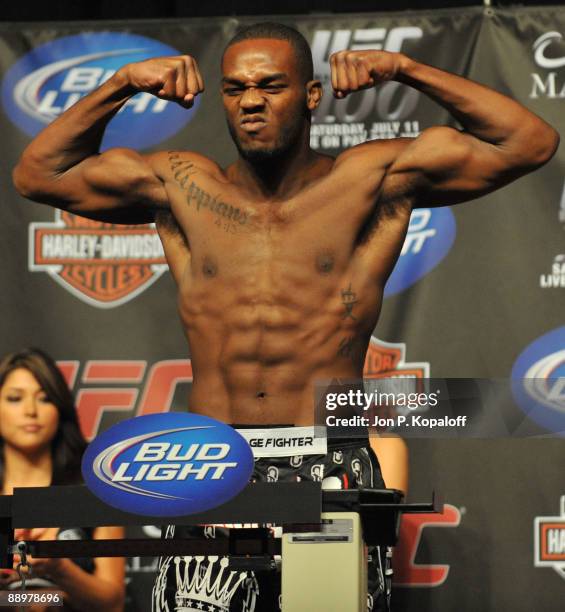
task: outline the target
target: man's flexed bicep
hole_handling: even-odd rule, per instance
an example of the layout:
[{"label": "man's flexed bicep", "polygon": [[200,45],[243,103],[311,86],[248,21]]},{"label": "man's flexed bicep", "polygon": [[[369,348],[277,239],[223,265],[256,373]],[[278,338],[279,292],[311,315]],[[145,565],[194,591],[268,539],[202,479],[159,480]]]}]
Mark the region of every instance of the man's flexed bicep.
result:
[{"label": "man's flexed bicep", "polygon": [[500,187],[546,163],[555,152],[559,141],[558,133],[544,121],[519,103],[481,84],[415,61],[403,54],[374,50],[338,52],[331,57],[332,84],[335,96],[341,99],[357,91],[378,85],[389,80],[395,80],[417,89],[448,110],[462,127],[462,131],[444,127],[431,128],[402,148],[393,163],[388,166],[383,188],[385,192],[411,197],[415,206],[451,204],[471,199]]},{"label": "man's flexed bicep", "polygon": [[90,156],[72,167],[49,178],[47,183],[45,178],[33,179],[33,165],[29,163],[26,167],[18,166],[14,172],[14,183],[19,192],[26,198],[62,209],[86,217],[109,222],[128,223],[145,223],[153,221],[155,210],[168,207],[167,195],[163,184],[154,170],[151,156],[143,156],[133,150],[124,148],[114,148],[99,154]]},{"label": "man's flexed bicep", "polygon": [[195,97],[203,91],[203,82],[195,61],[189,55],[151,59],[124,66],[101,86],[75,104],[43,130],[24,151],[14,171],[14,185],[24,197],[92,218],[116,222],[141,223],[152,220],[155,210],[167,206],[166,192],[156,168],[158,156],[143,156],[132,150],[119,148],[100,153],[100,146],[107,124],[130,98],[139,92],[148,92],[160,98],[173,101],[186,108],[193,106]]},{"label": "man's flexed bicep", "polygon": [[414,207],[427,207],[451,205],[471,200],[493,191],[505,185],[536,168],[545,161],[541,156],[537,158],[530,149],[527,155],[521,155],[521,148],[502,146],[481,140],[470,134],[448,127],[434,127],[426,130],[418,137],[407,143],[387,172],[383,187],[385,191],[398,185],[402,185],[401,191],[413,202]]}]

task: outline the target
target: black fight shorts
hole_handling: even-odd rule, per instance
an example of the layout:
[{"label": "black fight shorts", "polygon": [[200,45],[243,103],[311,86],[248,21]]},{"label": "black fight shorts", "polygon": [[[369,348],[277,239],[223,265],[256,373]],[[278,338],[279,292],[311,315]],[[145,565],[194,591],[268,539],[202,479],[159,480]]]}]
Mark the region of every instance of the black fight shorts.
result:
[{"label": "black fight shorts", "polygon": [[[152,612],[278,612],[281,608],[281,588],[280,571],[253,572],[230,569],[228,558],[187,556],[161,557],[152,596]],[[366,438],[356,439],[343,439],[337,440],[327,439],[327,454],[297,454],[304,449],[285,450],[285,456],[256,457],[251,481],[268,482],[279,482],[320,481],[325,489],[347,489],[361,487],[383,488],[384,484],[378,461]],[[377,547],[371,547],[369,551],[367,612],[380,612],[385,609],[385,582],[383,572],[386,554]],[[243,525],[224,526],[212,525],[195,527],[177,526],[168,526],[163,533],[165,538],[183,537],[227,537],[229,529]],[[312,428],[287,428],[295,439],[297,431]],[[277,439],[285,436],[280,428],[275,428]],[[275,531],[275,537],[280,529],[270,525]]]}]

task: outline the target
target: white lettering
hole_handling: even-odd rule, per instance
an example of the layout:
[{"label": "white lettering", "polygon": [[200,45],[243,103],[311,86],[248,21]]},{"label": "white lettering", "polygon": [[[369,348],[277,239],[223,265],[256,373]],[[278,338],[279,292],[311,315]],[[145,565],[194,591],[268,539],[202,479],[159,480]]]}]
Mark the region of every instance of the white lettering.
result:
[{"label": "white lettering", "polygon": [[158,464],[151,466],[151,467],[147,476],[147,481],[170,481],[175,479],[181,466],[181,464],[170,463],[172,464]]},{"label": "white lettering", "polygon": [[77,67],[69,70],[61,86],[61,91],[66,92],[89,92],[97,87],[104,72],[103,68],[95,67]]},{"label": "white lettering", "polygon": [[47,115],[56,115],[62,112],[62,107],[53,105],[57,101],[58,92],[55,90],[48,90],[44,95],[39,104],[37,109],[39,113]]},{"label": "white lettering", "polygon": [[430,229],[418,232],[409,232],[406,237],[401,251],[401,255],[404,255],[410,252],[416,254],[420,252],[424,245],[426,240],[436,235],[437,231],[434,229]]},{"label": "white lettering", "polygon": [[171,445],[170,443],[144,443],[138,451],[134,459],[134,462],[141,461],[161,461],[165,459],[165,456]]},{"label": "white lettering", "polygon": [[430,209],[423,208],[425,209],[417,209],[413,211],[409,221],[408,232],[418,232],[424,230],[428,224],[431,218],[432,213]]},{"label": "white lettering", "polygon": [[155,233],[141,235],[104,235],[101,240],[101,257],[104,259],[158,259],[164,256],[162,245],[158,237]]},{"label": "white lettering", "polygon": [[172,448],[167,457],[167,460],[187,461],[193,459],[194,455],[198,449],[199,445],[197,444],[191,444],[188,448],[184,455],[180,454],[182,449],[182,444],[173,444]]},{"label": "white lettering", "polygon": [[[217,444],[213,444],[207,443],[208,444],[203,444],[201,449],[196,456],[196,460],[201,461],[211,461],[209,460],[219,461],[227,456],[231,448],[229,444],[221,443]],[[215,449],[217,452],[216,456],[213,454]]]},{"label": "white lettering", "polygon": [[565,82],[562,88],[558,91],[558,85],[556,81],[557,73],[555,72],[550,72],[547,76],[545,82],[539,74],[532,73],[532,87],[529,98],[538,99],[540,96],[544,96],[550,99],[565,98]]},{"label": "white lettering", "polygon": [[131,476],[126,476],[125,474],[131,464],[127,462],[122,462],[119,466],[112,478],[112,482],[129,482],[134,478]]},{"label": "white lettering", "polygon": [[549,554],[561,554],[565,552],[565,528],[563,529],[549,529],[547,533],[547,548]]},{"label": "white lettering", "polygon": [[183,467],[178,475],[178,480],[185,480],[190,475],[194,475],[196,480],[204,480],[209,471],[213,470],[214,472],[211,477],[212,480],[219,480],[227,468],[232,468],[237,466],[237,463],[233,462],[234,463],[205,463],[200,467],[193,467],[194,464],[188,464]]},{"label": "white lettering", "polygon": [[134,478],[134,481],[141,481],[145,476],[148,470],[149,470],[150,464],[142,464],[142,465],[138,471]]},{"label": "white lettering", "polygon": [[386,41],[384,49],[390,52],[400,52],[405,40],[417,40],[423,37],[423,30],[419,27],[408,27],[404,26],[402,27],[396,27],[391,29]]}]

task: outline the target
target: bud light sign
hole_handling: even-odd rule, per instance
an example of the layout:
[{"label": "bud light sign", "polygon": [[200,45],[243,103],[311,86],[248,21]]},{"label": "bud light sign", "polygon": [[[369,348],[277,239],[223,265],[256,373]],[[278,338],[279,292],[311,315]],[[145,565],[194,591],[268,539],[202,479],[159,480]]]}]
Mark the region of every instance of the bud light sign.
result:
[{"label": "bud light sign", "polygon": [[[48,124],[80,99],[101,85],[125,64],[141,61],[150,57],[180,55],[179,51],[158,41],[143,36],[126,33],[110,32],[90,32],[53,40],[34,49],[18,60],[7,73],[2,84],[2,98],[4,109],[13,122],[30,136],[34,136]],[[142,92],[132,97],[109,123],[101,146],[102,150],[117,146],[141,149],[153,146],[172,136],[191,120],[200,98],[189,111],[172,102],[160,99],[147,92]]]},{"label": "bud light sign", "polygon": [[450,250],[455,240],[456,230],[454,215],[448,207],[431,209],[423,208],[413,210],[410,220],[407,234],[397,263],[385,287],[385,297],[389,297],[406,289],[414,284],[439,264]]},{"label": "bud light sign", "polygon": [[565,435],[565,325],[545,334],[537,339],[524,349],[514,364],[512,371],[512,390],[516,401],[529,418],[549,430]]},{"label": "bud light sign", "polygon": [[88,488],[106,503],[124,511],[153,516],[177,516],[205,511],[222,504],[238,494],[249,482],[254,462],[252,451],[245,439],[232,428],[211,418],[199,415],[180,413],[166,413],[141,416],[121,422],[100,435],[88,446],[82,462],[83,477]]}]

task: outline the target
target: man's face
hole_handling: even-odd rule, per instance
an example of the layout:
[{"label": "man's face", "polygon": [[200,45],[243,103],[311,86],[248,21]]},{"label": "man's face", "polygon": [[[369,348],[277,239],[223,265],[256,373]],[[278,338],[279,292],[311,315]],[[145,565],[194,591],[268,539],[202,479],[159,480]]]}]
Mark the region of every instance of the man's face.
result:
[{"label": "man's face", "polygon": [[307,120],[307,102],[306,85],[301,78],[293,48],[287,41],[274,39],[254,39],[237,43],[228,48],[223,59],[222,95],[230,133],[242,157],[250,161],[264,161],[275,158],[287,151],[297,141]]}]

